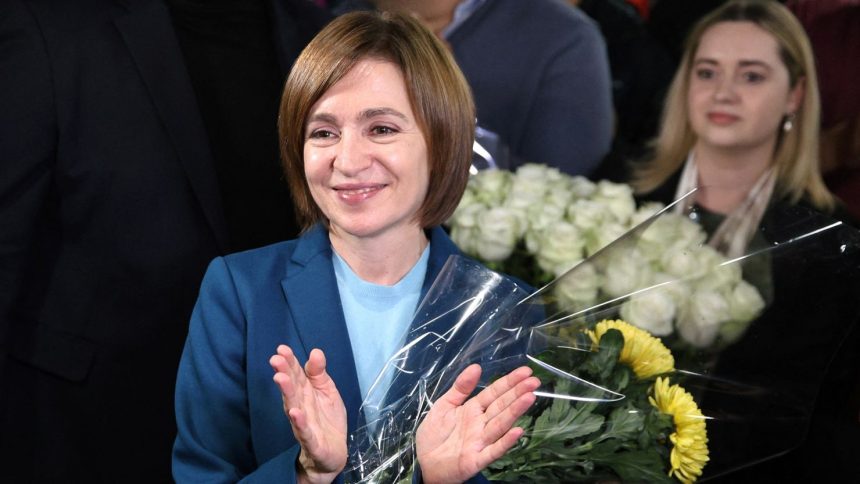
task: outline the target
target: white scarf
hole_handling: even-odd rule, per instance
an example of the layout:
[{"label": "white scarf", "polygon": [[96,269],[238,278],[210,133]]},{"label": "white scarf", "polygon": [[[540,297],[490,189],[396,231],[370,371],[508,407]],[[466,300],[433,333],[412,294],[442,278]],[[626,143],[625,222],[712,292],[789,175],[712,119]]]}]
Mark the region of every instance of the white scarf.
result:
[{"label": "white scarf", "polygon": [[[766,210],[774,188],[776,179],[773,168],[771,166],[761,175],[740,205],[727,216],[708,240],[708,245],[732,259],[745,255],[746,248],[753,237]],[[698,172],[692,151],[686,161],[678,185],[675,196],[676,200],[694,189],[699,188],[698,181]],[[695,195],[687,197],[682,204],[676,205],[675,212],[684,215],[689,214],[695,200]],[[703,185],[702,189],[708,188]]]}]

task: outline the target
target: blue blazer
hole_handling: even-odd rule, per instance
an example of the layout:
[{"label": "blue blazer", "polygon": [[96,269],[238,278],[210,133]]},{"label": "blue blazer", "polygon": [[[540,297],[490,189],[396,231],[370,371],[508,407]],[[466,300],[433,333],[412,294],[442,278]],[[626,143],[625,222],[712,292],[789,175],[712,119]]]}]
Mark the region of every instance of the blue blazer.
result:
[{"label": "blue blazer", "polygon": [[[176,391],[176,409],[178,432],[173,455],[174,478],[179,482],[236,482],[294,482],[299,448],[283,409],[280,391],[272,380],[273,372],[268,362],[279,344],[288,344],[303,364],[313,348],[320,348],[326,354],[328,371],[335,382],[347,409],[348,432],[353,432],[359,425],[362,398],[331,259],[332,253],[327,231],[320,225],[298,239],[215,259],[207,270],[193,314],[179,370]],[[450,255],[460,253],[441,228],[430,230],[430,256],[422,293],[425,294]]]}]

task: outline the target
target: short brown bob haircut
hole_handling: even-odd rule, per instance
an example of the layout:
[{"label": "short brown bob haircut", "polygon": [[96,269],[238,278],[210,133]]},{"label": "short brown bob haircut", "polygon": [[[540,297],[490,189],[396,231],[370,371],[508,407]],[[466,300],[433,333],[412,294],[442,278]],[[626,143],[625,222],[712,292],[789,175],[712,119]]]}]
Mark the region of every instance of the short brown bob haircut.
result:
[{"label": "short brown bob haircut", "polygon": [[328,222],[313,199],[305,176],[303,156],[306,122],[312,107],[327,90],[340,80],[359,62],[366,59],[378,59],[391,62],[399,67],[404,77],[410,102],[427,145],[429,169],[428,193],[416,216],[422,228],[440,225],[453,213],[464,191],[469,176],[475,128],[475,107],[468,84],[446,47],[415,18],[391,12],[354,12],[338,17],[326,26],[306,47],[296,61],[286,82],[279,112],[278,126],[283,167],[293,197],[298,220],[304,231],[318,222]]}]

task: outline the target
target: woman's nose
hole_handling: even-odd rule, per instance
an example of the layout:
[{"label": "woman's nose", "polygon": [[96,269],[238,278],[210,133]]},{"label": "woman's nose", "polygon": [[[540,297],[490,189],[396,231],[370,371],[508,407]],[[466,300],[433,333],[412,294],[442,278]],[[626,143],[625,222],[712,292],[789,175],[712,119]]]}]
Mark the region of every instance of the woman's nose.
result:
[{"label": "woman's nose", "polygon": [[350,176],[356,175],[370,166],[372,162],[372,157],[368,149],[367,142],[360,135],[348,132],[344,132],[338,145],[333,162],[333,168],[345,175]]},{"label": "woman's nose", "polygon": [[714,99],[721,102],[729,102],[735,100],[737,94],[735,89],[736,87],[731,76],[724,76],[717,81],[714,92]]}]

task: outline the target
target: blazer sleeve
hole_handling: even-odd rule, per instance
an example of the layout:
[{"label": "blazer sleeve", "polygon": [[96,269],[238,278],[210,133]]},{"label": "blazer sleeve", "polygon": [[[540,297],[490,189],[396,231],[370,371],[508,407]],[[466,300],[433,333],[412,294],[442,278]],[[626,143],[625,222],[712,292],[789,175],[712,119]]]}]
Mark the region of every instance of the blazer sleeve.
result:
[{"label": "blazer sleeve", "polygon": [[57,133],[51,73],[47,49],[36,20],[19,0],[0,1],[0,97],[0,357],[5,351],[9,317],[23,276],[28,247],[32,244],[39,219],[47,205],[57,146]]},{"label": "blazer sleeve", "polygon": [[257,462],[252,443],[245,369],[246,365],[245,316],[230,271],[223,258],[218,257],[212,261],[203,280],[198,300],[193,311],[190,326],[177,377],[175,406],[178,431],[173,452],[173,472],[176,482],[296,482],[296,464],[300,447],[295,445],[266,462]]}]

